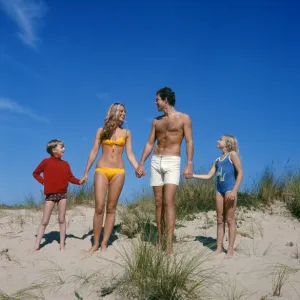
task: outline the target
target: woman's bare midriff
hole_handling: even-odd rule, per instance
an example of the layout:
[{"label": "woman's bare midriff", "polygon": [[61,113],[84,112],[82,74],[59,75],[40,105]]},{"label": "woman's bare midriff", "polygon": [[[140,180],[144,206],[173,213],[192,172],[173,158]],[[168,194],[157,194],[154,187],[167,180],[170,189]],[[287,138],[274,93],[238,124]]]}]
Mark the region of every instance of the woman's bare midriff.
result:
[{"label": "woman's bare midriff", "polygon": [[102,145],[102,154],[97,163],[96,167],[99,168],[119,168],[124,169],[124,163],[122,159],[122,156],[124,148],[117,145],[114,146],[114,152],[111,145]]}]

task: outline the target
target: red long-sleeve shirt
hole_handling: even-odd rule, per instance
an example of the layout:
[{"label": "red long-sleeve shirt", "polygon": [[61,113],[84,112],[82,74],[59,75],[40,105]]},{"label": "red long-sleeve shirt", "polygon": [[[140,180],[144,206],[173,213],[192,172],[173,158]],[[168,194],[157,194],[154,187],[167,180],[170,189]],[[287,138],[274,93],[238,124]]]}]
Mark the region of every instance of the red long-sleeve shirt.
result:
[{"label": "red long-sleeve shirt", "polygon": [[[39,182],[44,185],[44,194],[63,193],[67,192],[68,184],[70,182],[74,184],[80,184],[78,179],[74,177],[71,171],[70,165],[65,161],[52,156],[43,160],[33,172],[33,177]],[[43,173],[43,177],[39,174]]]}]

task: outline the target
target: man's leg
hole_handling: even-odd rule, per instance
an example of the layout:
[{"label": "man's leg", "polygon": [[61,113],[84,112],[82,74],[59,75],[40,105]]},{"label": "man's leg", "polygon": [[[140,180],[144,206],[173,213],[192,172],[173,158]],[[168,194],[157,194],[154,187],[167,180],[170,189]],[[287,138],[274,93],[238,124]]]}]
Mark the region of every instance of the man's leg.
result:
[{"label": "man's leg", "polygon": [[174,208],[177,185],[173,184],[167,184],[165,185],[164,186],[164,195],[163,193],[164,198],[163,201],[164,219],[166,226],[166,253],[170,254],[173,250],[173,239],[175,224],[175,206]]},{"label": "man's leg", "polygon": [[162,247],[162,238],[164,229],[163,218],[163,174],[161,168],[161,158],[159,157],[153,156],[151,162],[151,169],[150,184],[153,188],[155,198],[156,212],[156,221],[158,233],[158,243],[157,245],[159,248]]},{"label": "man's leg", "polygon": [[156,220],[158,235],[158,243],[157,245],[160,249],[162,246],[162,237],[164,229],[163,212],[163,186],[154,186],[153,189],[155,198],[156,212]]}]

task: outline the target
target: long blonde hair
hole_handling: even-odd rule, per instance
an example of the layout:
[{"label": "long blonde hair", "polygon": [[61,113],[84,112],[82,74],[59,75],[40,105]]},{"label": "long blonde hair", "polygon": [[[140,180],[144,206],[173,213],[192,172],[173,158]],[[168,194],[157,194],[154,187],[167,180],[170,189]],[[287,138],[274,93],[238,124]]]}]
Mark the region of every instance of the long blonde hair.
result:
[{"label": "long blonde hair", "polygon": [[104,123],[103,130],[100,136],[100,141],[111,138],[113,132],[117,126],[122,126],[122,122],[121,124],[119,120],[120,115],[120,111],[121,107],[124,107],[125,111],[126,110],[125,106],[123,104],[119,103],[114,103],[109,107],[106,118],[105,117]]},{"label": "long blonde hair", "polygon": [[239,153],[238,142],[236,137],[231,135],[223,135],[225,142],[226,150],[227,148],[228,152],[234,151],[238,153]]}]

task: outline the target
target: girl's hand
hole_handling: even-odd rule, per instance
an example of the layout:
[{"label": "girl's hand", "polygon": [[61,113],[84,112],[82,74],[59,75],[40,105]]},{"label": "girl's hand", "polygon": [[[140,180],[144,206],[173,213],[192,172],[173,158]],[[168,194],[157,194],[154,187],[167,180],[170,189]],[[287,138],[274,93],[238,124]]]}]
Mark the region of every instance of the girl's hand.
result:
[{"label": "girl's hand", "polygon": [[235,191],[231,191],[230,193],[229,191],[228,198],[226,199],[233,201],[235,201],[237,198],[237,192]]}]

